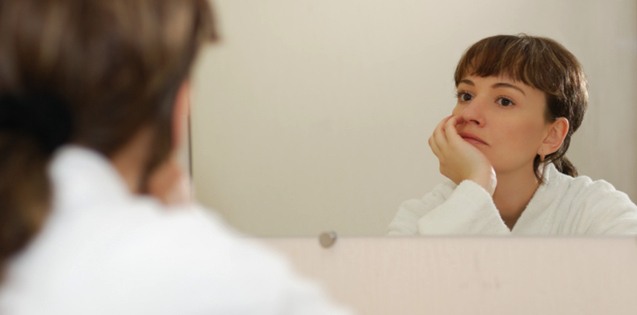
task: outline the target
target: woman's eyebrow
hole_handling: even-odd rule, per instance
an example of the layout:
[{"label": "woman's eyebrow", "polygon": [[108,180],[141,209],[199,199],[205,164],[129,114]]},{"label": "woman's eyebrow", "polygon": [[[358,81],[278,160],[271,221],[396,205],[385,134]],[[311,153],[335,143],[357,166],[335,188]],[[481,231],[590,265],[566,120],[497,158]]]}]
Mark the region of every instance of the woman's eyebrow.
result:
[{"label": "woman's eyebrow", "polygon": [[463,79],[458,82],[460,83],[464,83],[472,86],[476,86],[475,85],[471,80],[467,79]]},{"label": "woman's eyebrow", "polygon": [[493,85],[492,88],[507,87],[515,89],[519,91],[524,95],[526,95],[524,91],[518,87],[514,85],[507,83],[501,82]]}]

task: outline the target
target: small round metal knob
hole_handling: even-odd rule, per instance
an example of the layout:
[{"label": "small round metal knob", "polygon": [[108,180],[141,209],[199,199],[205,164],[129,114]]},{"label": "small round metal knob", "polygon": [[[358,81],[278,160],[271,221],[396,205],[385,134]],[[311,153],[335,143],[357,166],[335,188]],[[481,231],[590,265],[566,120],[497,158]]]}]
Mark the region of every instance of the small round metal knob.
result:
[{"label": "small round metal knob", "polygon": [[320,234],[319,237],[319,242],[323,248],[328,248],[332,246],[333,246],[336,241],[337,237],[337,236],[336,232],[332,231],[328,231],[330,232],[325,232]]}]

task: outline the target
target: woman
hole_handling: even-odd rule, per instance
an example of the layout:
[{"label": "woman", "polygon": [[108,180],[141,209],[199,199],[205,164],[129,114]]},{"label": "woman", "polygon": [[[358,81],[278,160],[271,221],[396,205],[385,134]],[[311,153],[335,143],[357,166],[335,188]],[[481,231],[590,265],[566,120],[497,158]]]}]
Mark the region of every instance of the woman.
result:
[{"label": "woman", "polygon": [[392,235],[469,234],[525,235],[588,234],[637,234],[637,208],[624,193],[615,190],[612,185],[602,180],[594,181],[587,177],[578,175],[577,170],[565,156],[572,134],[580,127],[587,105],[587,82],[581,66],[575,57],[560,44],[548,38],[520,35],[516,36],[495,36],[483,39],[471,46],[461,59],[456,69],[455,80],[458,102],[451,115],[440,122],[429,140],[430,147],[439,160],[441,173],[451,181],[439,185],[420,200],[410,200],[403,203],[387,230]]},{"label": "woman", "polygon": [[195,205],[163,205],[159,200],[168,201],[180,177],[172,162],[183,115],[187,112],[189,71],[200,48],[215,39],[212,16],[207,0],[3,0],[0,4],[0,260],[3,275],[0,289],[0,314],[342,314],[341,310],[330,305],[319,290],[295,277],[283,260],[238,237],[207,211]]}]

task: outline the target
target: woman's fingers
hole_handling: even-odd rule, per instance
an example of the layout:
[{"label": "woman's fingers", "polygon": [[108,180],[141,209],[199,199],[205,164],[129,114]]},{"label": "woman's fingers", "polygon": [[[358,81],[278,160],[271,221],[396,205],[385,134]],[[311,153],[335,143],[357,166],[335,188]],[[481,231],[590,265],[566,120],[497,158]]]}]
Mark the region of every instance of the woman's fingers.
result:
[{"label": "woman's fingers", "polygon": [[492,194],[497,182],[492,175],[493,169],[488,160],[480,150],[464,140],[458,133],[457,126],[463,122],[463,117],[449,116],[441,121],[436,127],[433,134],[429,139],[429,144],[432,150],[439,160],[441,173],[453,181],[457,184],[466,179],[472,180],[484,187]]},{"label": "woman's fingers", "polygon": [[444,131],[446,136],[449,137],[458,136],[457,130],[456,128],[457,124],[463,119],[460,117],[452,117],[446,121],[444,125]]},{"label": "woman's fingers", "polygon": [[445,132],[445,125],[449,120],[452,116],[449,116],[442,120],[437,126],[434,131],[433,136],[432,136],[435,142],[439,149],[443,150],[447,145],[448,140],[447,139]]},{"label": "woman's fingers", "polygon": [[428,143],[434,154],[439,158],[441,157],[441,154],[440,149],[435,140],[433,135],[428,139]]},{"label": "woman's fingers", "polygon": [[458,143],[459,141],[463,141],[462,137],[458,134],[457,127],[458,124],[463,121],[462,117],[452,117],[451,119],[447,120],[447,121],[444,126],[445,138],[446,136],[447,141],[451,143],[455,142]]}]

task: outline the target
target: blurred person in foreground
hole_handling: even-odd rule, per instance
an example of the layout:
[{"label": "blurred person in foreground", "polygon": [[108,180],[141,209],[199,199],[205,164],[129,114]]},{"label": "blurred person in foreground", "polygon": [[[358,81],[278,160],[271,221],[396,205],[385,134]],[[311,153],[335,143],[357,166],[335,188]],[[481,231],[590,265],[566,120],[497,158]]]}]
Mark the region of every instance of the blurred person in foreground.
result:
[{"label": "blurred person in foreground", "polygon": [[283,259],[238,236],[213,214],[192,203],[171,203],[169,199],[183,177],[174,160],[183,115],[187,113],[189,72],[200,48],[216,39],[211,10],[206,0],[2,0],[0,8],[0,241],[2,280],[0,287],[0,314],[344,314],[349,313],[332,305],[320,289],[298,278]]}]

